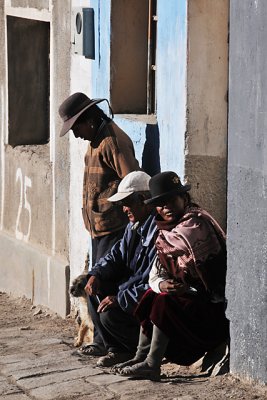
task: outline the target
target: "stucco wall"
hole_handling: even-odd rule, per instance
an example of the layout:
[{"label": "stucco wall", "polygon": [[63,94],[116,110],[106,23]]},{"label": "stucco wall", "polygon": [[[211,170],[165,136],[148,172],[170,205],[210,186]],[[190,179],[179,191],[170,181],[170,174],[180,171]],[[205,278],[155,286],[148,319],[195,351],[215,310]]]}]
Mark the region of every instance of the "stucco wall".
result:
[{"label": "stucco wall", "polygon": [[229,300],[227,314],[231,321],[231,372],[267,383],[266,347],[267,343],[267,268],[267,211],[267,135],[266,131],[267,117],[267,57],[266,44],[267,28],[266,24],[267,14],[267,4],[263,1],[238,0],[231,2],[230,17],[230,51],[229,58],[230,62],[229,89],[229,127],[228,176],[228,255],[227,296]]},{"label": "stucco wall", "polygon": [[[4,186],[5,179],[5,146],[7,127],[7,111],[8,113],[6,99],[7,95],[6,76],[7,76],[6,65],[6,54],[3,55],[0,60],[0,123],[0,184],[0,230],[4,229],[3,228],[4,212],[4,207],[5,185]],[[1,49],[5,49],[5,26],[4,7],[4,3],[2,0],[0,3],[0,43]]]},{"label": "stucco wall", "polygon": [[[1,29],[0,37],[3,53],[0,64],[1,110],[1,138],[1,187],[0,264],[0,290],[10,291],[15,294],[30,297],[34,303],[41,303],[47,305],[64,316],[68,310],[68,297],[66,291],[69,281],[69,262],[68,258],[69,246],[68,226],[69,222],[69,161],[69,146],[68,139],[59,142],[58,134],[61,123],[56,111],[58,106],[69,91],[70,41],[70,29],[69,18],[70,8],[69,1],[60,2],[56,1],[33,1],[1,1]],[[7,93],[6,34],[6,26],[5,21],[6,15],[21,17],[48,22],[50,26],[50,136],[49,144],[35,146],[31,145],[12,147],[8,143],[8,123],[7,119],[8,101]]]},{"label": "stucco wall", "polygon": [[31,8],[35,8],[39,10],[48,9],[49,9],[49,0],[37,0],[39,1],[33,0],[10,0],[10,5],[13,7],[19,7],[24,8],[28,7]]},{"label": "stucco wall", "polygon": [[195,200],[212,213],[225,228],[226,224],[226,190],[227,114],[228,66],[228,0],[188,0],[188,57],[187,80],[187,121],[185,173],[192,186],[192,194]]}]

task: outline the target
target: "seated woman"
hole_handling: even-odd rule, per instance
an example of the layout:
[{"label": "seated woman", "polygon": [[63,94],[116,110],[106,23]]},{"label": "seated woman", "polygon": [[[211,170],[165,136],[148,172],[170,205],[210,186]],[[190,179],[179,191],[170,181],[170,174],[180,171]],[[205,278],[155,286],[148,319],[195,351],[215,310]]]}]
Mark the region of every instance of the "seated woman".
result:
[{"label": "seated woman", "polygon": [[136,310],[136,315],[141,324],[138,348],[134,359],[113,367],[113,371],[125,376],[155,380],[160,379],[160,367],[163,357],[180,365],[190,365],[211,350],[229,338],[229,323],[225,316],[225,299],[224,294],[226,270],[226,249],[225,234],[218,224],[211,215],[192,202],[189,193],[190,185],[182,185],[176,173],[172,172],[163,172],[151,178],[149,184],[152,198],[145,202],[156,206],[158,214],[156,221],[158,228],[158,234],[156,240],[157,255],[150,273],[149,283],[151,288],[144,295]]}]

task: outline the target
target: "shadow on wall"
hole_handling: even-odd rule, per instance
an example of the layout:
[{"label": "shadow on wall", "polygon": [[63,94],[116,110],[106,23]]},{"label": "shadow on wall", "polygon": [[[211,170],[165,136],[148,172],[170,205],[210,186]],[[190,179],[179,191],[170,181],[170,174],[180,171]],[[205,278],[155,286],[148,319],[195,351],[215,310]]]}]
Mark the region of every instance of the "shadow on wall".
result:
[{"label": "shadow on wall", "polygon": [[160,172],[160,162],[159,147],[160,143],[159,138],[159,131],[158,124],[147,124],[145,133],[146,135],[146,140],[144,146],[142,160],[142,167],[145,172],[152,176]]}]

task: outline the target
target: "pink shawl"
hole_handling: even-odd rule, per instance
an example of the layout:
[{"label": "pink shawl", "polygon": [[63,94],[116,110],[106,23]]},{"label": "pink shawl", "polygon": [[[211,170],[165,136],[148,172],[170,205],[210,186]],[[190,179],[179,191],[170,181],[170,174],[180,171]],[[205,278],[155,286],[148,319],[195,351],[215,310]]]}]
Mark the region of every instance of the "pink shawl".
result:
[{"label": "pink shawl", "polygon": [[[219,225],[211,215],[206,211],[196,206],[190,206],[185,209],[185,214],[181,217],[179,221],[171,225],[165,221],[156,221],[159,228],[159,233],[155,243],[157,248],[159,259],[161,266],[169,272],[170,277],[186,283],[191,283],[200,279],[207,290],[209,285],[208,272],[206,267],[207,261],[214,259],[220,254],[225,252],[225,243],[226,239],[225,234]],[[226,262],[223,268],[226,268]]]}]

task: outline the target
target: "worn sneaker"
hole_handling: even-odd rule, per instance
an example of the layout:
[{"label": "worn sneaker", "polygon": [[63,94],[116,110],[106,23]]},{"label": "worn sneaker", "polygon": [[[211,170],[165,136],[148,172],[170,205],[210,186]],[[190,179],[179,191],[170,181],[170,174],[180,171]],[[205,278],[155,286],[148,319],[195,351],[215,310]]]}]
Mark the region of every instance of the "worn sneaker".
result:
[{"label": "worn sneaker", "polygon": [[110,367],[116,364],[124,362],[129,360],[133,358],[135,354],[131,353],[120,353],[108,352],[108,354],[102,357],[101,356],[97,362],[97,366],[102,367]]}]

